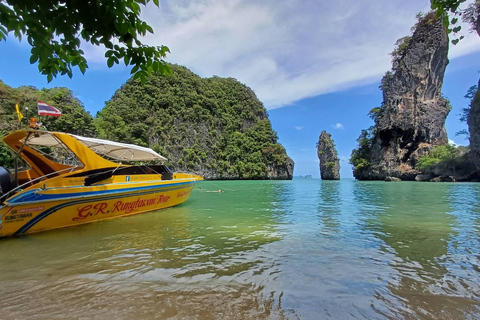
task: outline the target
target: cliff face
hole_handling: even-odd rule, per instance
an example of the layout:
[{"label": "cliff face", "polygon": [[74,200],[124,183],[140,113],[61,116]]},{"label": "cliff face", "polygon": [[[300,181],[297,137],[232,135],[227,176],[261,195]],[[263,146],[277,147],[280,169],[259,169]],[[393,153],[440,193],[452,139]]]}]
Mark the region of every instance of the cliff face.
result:
[{"label": "cliff face", "polygon": [[234,79],[214,77],[205,79],[199,77],[186,68],[172,65],[173,76],[154,76],[148,78],[145,85],[131,79],[120,88],[102,110],[97,115],[96,126],[99,137],[112,140],[148,146],[165,156],[173,170],[190,172],[202,175],[207,179],[293,179],[293,162],[287,155],[283,146],[277,142],[277,135],[272,129],[266,110],[250,88]]},{"label": "cliff face", "polygon": [[[477,90],[474,98],[471,104],[471,108],[469,113],[468,122],[470,137],[470,157],[472,161],[475,165],[477,171],[480,171],[480,90]],[[480,87],[480,79],[479,81],[479,89]]]},{"label": "cliff face", "polygon": [[334,144],[330,134],[325,131],[322,131],[318,141],[317,152],[320,162],[320,171],[322,180],[340,180],[340,175],[339,171],[340,169],[340,165],[338,155]]},{"label": "cliff face", "polygon": [[[478,89],[474,98],[472,102],[470,111],[469,113],[468,122],[470,137],[470,149],[471,147],[470,157],[475,166],[477,171],[480,171],[480,81],[479,79]],[[474,26],[477,33],[480,37],[480,3],[476,3],[476,13],[475,26]]]},{"label": "cliff face", "polygon": [[444,126],[446,118],[450,110],[448,101],[442,98],[441,91],[445,69],[448,63],[448,37],[440,19],[436,19],[434,14],[429,14],[417,23],[416,29],[412,37],[399,46],[394,57],[392,72],[387,73],[382,80],[383,100],[382,106],[375,111],[375,125],[371,133],[372,137],[369,143],[369,152],[364,164],[354,169],[354,177],[361,180],[382,180],[388,177],[396,177],[406,180],[413,180],[418,172],[413,169],[418,158],[428,153],[433,146],[448,143],[446,131]]}]

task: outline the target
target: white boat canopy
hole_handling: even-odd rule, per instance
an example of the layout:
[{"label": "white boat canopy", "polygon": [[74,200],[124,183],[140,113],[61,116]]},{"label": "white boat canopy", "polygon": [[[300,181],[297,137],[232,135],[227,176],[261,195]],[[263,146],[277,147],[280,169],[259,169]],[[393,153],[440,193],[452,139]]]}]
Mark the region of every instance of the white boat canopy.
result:
[{"label": "white boat canopy", "polygon": [[[163,160],[167,160],[167,159],[149,148],[106,140],[93,138],[89,138],[75,135],[71,135],[91,150],[99,155],[108,157],[108,158],[119,161],[140,161]],[[27,144],[50,147],[60,147],[60,142],[51,134],[38,134],[29,138]]]},{"label": "white boat canopy", "polygon": [[80,136],[72,135],[74,137],[96,153],[119,161],[139,161],[162,160],[168,160],[150,148],[128,144],[93,138],[89,138]]}]

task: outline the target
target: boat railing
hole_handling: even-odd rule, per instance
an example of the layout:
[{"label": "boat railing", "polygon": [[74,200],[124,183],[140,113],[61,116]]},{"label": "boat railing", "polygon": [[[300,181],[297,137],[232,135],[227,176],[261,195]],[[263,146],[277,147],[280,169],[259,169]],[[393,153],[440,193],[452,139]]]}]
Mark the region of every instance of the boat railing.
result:
[{"label": "boat railing", "polygon": [[44,179],[50,176],[61,173],[66,172],[70,172],[74,171],[77,167],[77,166],[71,168],[67,168],[57,171],[32,179],[18,186],[6,193],[0,197],[0,202],[1,202],[9,197],[25,186],[29,184],[36,183],[36,180],[40,182]]},{"label": "boat railing", "polygon": [[172,174],[178,173],[186,176],[182,178],[191,179],[197,179],[198,177],[199,176],[190,172],[178,171],[176,171]]}]

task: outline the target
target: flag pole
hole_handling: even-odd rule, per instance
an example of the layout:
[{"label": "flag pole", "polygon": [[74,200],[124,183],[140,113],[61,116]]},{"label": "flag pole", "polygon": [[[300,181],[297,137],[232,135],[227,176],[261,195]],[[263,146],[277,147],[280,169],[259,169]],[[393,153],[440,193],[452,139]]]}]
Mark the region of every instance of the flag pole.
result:
[{"label": "flag pole", "polygon": [[28,115],[29,108],[27,107],[25,107],[26,113],[26,117],[27,127],[29,124],[29,120],[30,122]]}]

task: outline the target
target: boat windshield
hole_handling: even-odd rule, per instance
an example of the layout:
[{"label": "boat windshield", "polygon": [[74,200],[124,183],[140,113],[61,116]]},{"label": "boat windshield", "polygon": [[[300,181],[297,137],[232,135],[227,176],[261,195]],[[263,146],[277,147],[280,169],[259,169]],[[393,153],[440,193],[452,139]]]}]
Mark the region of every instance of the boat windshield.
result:
[{"label": "boat windshield", "polygon": [[77,157],[70,149],[66,147],[64,143],[48,132],[40,132],[30,135],[26,141],[25,145],[31,148],[37,152],[41,155],[49,160],[60,164],[69,167],[83,167],[82,163]]}]

